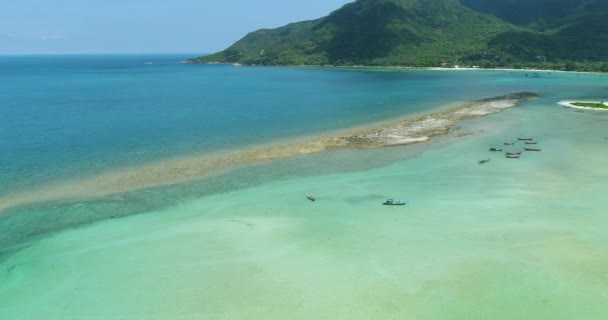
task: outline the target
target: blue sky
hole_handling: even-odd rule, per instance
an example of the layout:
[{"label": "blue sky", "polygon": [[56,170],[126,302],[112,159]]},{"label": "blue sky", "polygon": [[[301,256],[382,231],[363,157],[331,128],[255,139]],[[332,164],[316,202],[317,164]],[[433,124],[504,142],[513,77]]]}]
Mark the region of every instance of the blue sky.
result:
[{"label": "blue sky", "polygon": [[273,28],[292,22],[317,18],[323,16],[353,0],[161,0],[1,0],[0,11],[0,54],[88,53],[196,52],[201,53],[218,51],[225,48],[249,32],[261,28]]}]

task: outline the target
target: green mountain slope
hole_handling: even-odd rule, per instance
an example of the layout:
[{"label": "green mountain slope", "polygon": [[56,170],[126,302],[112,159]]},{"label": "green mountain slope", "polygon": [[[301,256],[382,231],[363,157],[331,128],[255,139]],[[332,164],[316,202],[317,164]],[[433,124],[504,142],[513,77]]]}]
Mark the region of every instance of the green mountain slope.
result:
[{"label": "green mountain slope", "polygon": [[[514,0],[495,1],[474,0],[461,0],[462,3],[474,9],[489,13],[515,24],[528,27],[530,29],[504,33],[492,40],[489,44],[492,49],[505,55],[513,56],[525,61],[532,56],[540,55],[546,57],[551,62],[565,62],[570,65],[575,62],[591,69],[608,69],[602,62],[608,59],[608,7],[608,3],[603,0]],[[576,69],[575,65],[568,67]]]},{"label": "green mountain slope", "polygon": [[604,0],[503,0],[499,1],[477,0],[460,0],[461,3],[470,8],[480,12],[491,14],[513,24],[530,27],[538,30],[559,28],[570,23],[582,20],[588,15],[608,13],[608,3]]},{"label": "green mountain slope", "polygon": [[[608,33],[608,23],[604,22],[607,6],[596,0],[571,0],[565,14],[560,9],[543,15],[540,9],[535,11],[529,8],[543,8],[543,3],[567,0],[508,0],[493,6],[479,0],[359,0],[343,7],[320,19],[290,24],[281,28],[259,30],[249,34],[224,51],[190,60],[201,63],[239,63],[249,65],[394,65],[412,66],[479,65],[483,67],[528,66],[555,68],[563,68],[573,60],[583,63],[594,62],[593,68],[599,68],[599,61],[608,60],[608,49],[602,40]],[[527,16],[509,13],[512,7],[503,5],[510,2],[530,10]]]},{"label": "green mountain slope", "polygon": [[565,18],[582,12],[590,5],[599,2],[596,0],[502,0],[498,1],[478,0],[461,0],[461,3],[475,10],[494,15],[506,21],[519,25],[523,25],[539,29],[544,29],[558,26]]}]

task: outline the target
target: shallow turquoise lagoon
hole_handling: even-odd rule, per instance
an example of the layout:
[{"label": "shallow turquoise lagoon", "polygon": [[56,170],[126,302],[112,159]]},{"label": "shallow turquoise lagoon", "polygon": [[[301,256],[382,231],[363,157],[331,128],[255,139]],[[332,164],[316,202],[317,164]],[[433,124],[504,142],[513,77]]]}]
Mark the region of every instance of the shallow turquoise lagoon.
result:
[{"label": "shallow turquoise lagoon", "polygon": [[[459,124],[458,132],[469,132],[467,136],[449,135],[426,144],[374,150],[350,150],[318,154],[244,167],[210,179],[89,200],[81,199],[9,210],[0,217],[3,253],[0,257],[0,318],[5,319],[286,319],[604,319],[608,313],[608,236],[605,231],[608,220],[605,203],[608,112],[575,112],[555,104],[562,99],[602,99],[608,79],[598,75],[554,73],[526,78],[523,72],[485,71],[415,71],[379,72],[314,69],[254,69],[212,65],[211,70],[263,79],[266,73],[288,74],[301,80],[301,86],[326,88],[326,104],[309,110],[293,109],[297,114],[283,114],[273,130],[230,147],[265,142],[276,129],[276,140],[287,135],[310,135],[437,108],[449,103],[526,90],[542,93],[544,97],[497,114]],[[94,152],[49,144],[65,153],[57,159],[40,149],[30,155],[37,157],[21,164],[18,154],[9,155],[14,167],[4,167],[3,186],[19,188],[171,156],[225,147],[180,131],[176,118],[165,121],[172,126],[167,139],[181,143],[159,143],[150,133],[155,131],[155,122],[142,121],[132,139],[148,155],[140,159],[130,159],[127,145],[116,144],[122,131],[111,132],[117,137],[99,137],[99,149]],[[528,135],[537,139],[543,152],[524,152],[520,159],[508,159],[487,149]],[[192,76],[207,72],[207,67],[167,64]],[[240,128],[215,133],[227,141],[256,126]],[[19,171],[43,172],[48,178],[15,179]],[[253,109],[273,94],[248,99],[235,92],[233,99],[249,100]],[[108,163],[89,171],[87,158],[99,155]],[[410,201],[405,207],[381,206],[386,197]],[[24,122],[22,128],[2,126],[15,141],[18,129],[37,131]],[[132,111],[111,116],[133,126]],[[21,143],[4,141],[4,150],[21,150]],[[347,83],[332,93],[337,77]],[[293,104],[313,105],[303,95]],[[317,202],[306,201],[305,193],[314,193]],[[348,99],[348,88],[356,88],[351,95],[369,97]],[[519,141],[511,150],[520,150],[525,146]],[[490,163],[479,165],[478,160],[490,157]],[[71,159],[83,166],[64,163]],[[367,84],[360,88],[354,78]],[[240,78],[254,88],[256,84]]]}]

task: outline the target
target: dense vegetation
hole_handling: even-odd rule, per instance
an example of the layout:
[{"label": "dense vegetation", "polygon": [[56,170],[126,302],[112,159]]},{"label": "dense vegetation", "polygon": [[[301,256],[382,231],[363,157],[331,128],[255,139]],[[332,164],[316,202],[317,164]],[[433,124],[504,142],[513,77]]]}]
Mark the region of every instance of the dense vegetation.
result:
[{"label": "dense vegetation", "polygon": [[477,66],[487,68],[500,67],[608,71],[608,29],[608,5],[596,0],[504,0],[500,1],[470,0],[361,0],[348,4],[326,17],[311,21],[295,23],[276,29],[262,29],[249,34],[224,51],[208,56],[192,59],[191,62],[212,63],[239,63],[249,65],[337,65],[411,66],[420,67],[443,66]]},{"label": "dense vegetation", "polygon": [[591,5],[599,4],[599,0],[498,0],[494,1],[484,0],[460,0],[464,5],[478,11],[491,14],[511,23],[522,25],[542,30],[548,28],[559,27],[566,17],[579,14],[590,8]]},{"label": "dense vegetation", "polygon": [[593,108],[604,109],[608,109],[608,106],[604,104],[602,103],[604,102],[598,103],[593,103],[575,102],[577,103],[572,103],[572,105],[582,107]]}]

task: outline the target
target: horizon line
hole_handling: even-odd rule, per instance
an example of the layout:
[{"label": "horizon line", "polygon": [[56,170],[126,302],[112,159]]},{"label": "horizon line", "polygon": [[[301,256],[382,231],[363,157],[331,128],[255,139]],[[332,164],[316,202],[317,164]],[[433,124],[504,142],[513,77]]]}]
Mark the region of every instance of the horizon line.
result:
[{"label": "horizon line", "polygon": [[52,56],[83,55],[147,55],[165,55],[178,54],[206,55],[211,54],[204,52],[84,52],[80,53],[76,52],[68,52],[64,53],[0,53],[0,56]]}]

